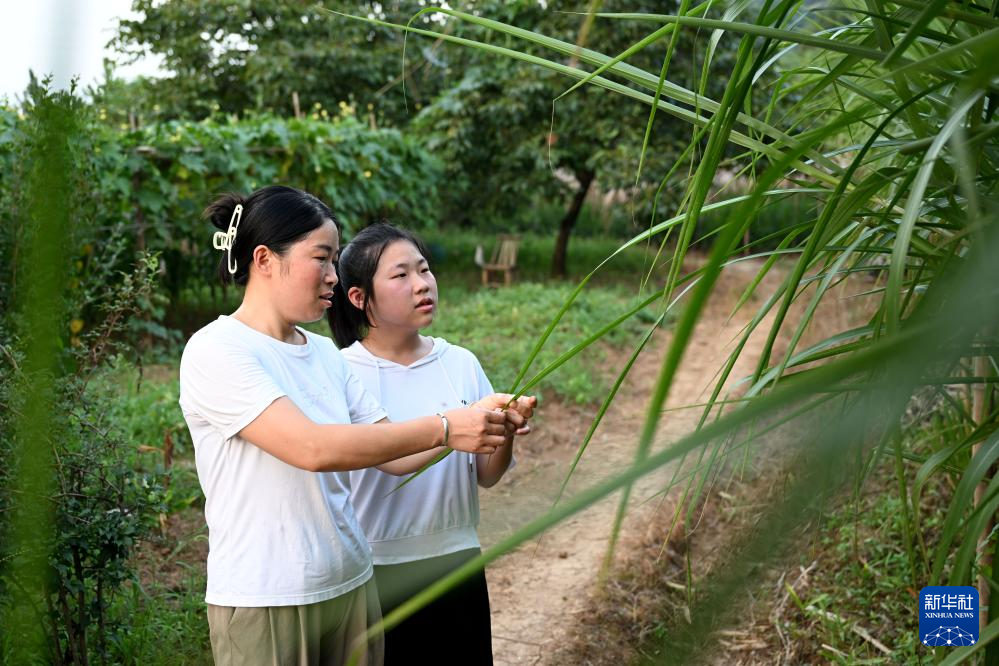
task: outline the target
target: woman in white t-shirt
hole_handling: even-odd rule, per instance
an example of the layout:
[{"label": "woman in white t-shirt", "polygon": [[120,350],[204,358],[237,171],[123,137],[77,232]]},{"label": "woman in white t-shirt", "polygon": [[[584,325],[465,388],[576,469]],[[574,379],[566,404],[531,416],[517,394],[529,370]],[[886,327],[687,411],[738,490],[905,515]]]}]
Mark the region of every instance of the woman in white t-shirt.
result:
[{"label": "woman in white t-shirt", "polygon": [[[490,453],[505,445],[513,429],[524,426],[533,406],[521,399],[514,410],[498,411],[510,396],[492,396],[473,409],[434,410],[437,414],[400,423],[385,423],[387,414],[355,378],[330,339],[301,330],[296,324],[319,320],[332,303],[340,228],[329,208],[314,196],[288,187],[271,186],[247,196],[224,195],[209,206],[205,214],[219,230],[213,244],[224,252],[218,271],[224,282],[246,286],[240,308],[198,330],[186,345],[180,365],[180,403],[193,438],[199,480],[205,494],[209,544],[206,602],[214,657],[218,664],[341,664],[353,648],[364,649],[367,626],[380,618],[369,549],[351,506],[348,470],[375,466],[395,475],[414,471],[441,452],[443,446],[474,453]],[[381,662],[381,640],[368,643],[366,662]]]},{"label": "woman in white t-shirt", "polygon": [[[432,323],[437,305],[437,286],[421,242],[410,233],[385,223],[366,227],[343,248],[339,265],[341,282],[334,291],[334,306],[326,314],[336,341],[354,374],[395,419],[406,419],[466,405],[492,393],[492,387],[471,351],[419,333]],[[477,485],[488,487],[496,483],[509,467],[512,457],[512,442],[494,452],[453,453],[396,491],[400,481],[374,468],[351,472],[352,501],[373,552],[376,579],[383,612],[389,612],[417,592],[481,553],[476,530],[479,520]],[[484,572],[480,572],[388,631],[385,636],[385,664],[420,663],[492,664],[489,599]],[[446,625],[447,633],[438,641],[425,640]]]}]

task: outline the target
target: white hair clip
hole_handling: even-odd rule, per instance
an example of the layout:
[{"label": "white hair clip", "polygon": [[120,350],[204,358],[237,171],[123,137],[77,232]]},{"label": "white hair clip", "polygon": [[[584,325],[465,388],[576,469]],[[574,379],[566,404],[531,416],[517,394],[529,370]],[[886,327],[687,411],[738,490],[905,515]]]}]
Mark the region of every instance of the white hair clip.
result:
[{"label": "white hair clip", "polygon": [[227,251],[227,266],[230,273],[234,275],[237,270],[237,264],[232,258],[232,247],[234,243],[240,220],[243,208],[241,204],[237,204],[234,209],[227,231],[224,233],[220,231],[215,232],[213,239],[213,245],[215,249]]}]

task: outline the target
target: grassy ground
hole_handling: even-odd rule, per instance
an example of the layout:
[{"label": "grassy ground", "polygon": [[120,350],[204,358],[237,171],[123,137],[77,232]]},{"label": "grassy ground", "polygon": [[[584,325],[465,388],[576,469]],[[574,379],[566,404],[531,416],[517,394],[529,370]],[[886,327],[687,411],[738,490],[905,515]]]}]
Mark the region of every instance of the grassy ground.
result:
[{"label": "grassy ground", "polygon": [[805,661],[819,660],[842,664],[873,663],[916,664],[930,661],[930,650],[920,645],[918,627],[918,589],[913,582],[904,547],[901,501],[891,490],[895,481],[890,462],[885,460],[857,498],[847,498],[812,531],[809,548],[783,572],[784,589],[778,593],[773,622],[779,623],[796,658]]},{"label": "grassy ground", "polygon": [[[427,332],[468,348],[477,355],[496,390],[510,390],[517,373],[534,345],[573,289],[565,283],[522,283],[509,288],[493,290],[469,289],[442,290],[440,315]],[[650,307],[627,321],[543,380],[536,390],[542,397],[555,395],[579,404],[591,403],[606,395],[615,376],[612,368],[606,368],[608,348],[631,347],[655,320],[657,312]],[[528,373],[528,379],[574,345],[624,312],[638,300],[636,289],[608,286],[585,290],[562,319]]]}]

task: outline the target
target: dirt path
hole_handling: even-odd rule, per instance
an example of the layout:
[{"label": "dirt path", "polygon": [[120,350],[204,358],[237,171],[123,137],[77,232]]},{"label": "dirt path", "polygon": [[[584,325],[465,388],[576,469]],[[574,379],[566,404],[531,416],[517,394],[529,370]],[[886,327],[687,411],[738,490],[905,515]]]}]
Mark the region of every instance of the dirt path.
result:
[{"label": "dirt path", "polygon": [[[494,652],[496,664],[547,664],[570,636],[576,618],[584,612],[607,548],[610,530],[620,496],[618,492],[546,533],[540,542],[529,542],[499,560],[488,569],[493,618]],[[481,493],[482,521],[479,533],[486,548],[528,520],[544,513],[551,505],[563,477],[595,410],[581,410],[557,404],[545,407],[534,434],[519,444],[518,467],[497,488]],[[715,373],[730,352],[736,336],[758,306],[759,298],[750,302],[731,321],[727,320],[741,293],[760,265],[746,262],[727,269],[706,309],[668,397],[668,408],[703,402],[709,395]],[[624,468],[633,458],[644,412],[671,334],[663,331],[650,341],[594,437],[568,488],[570,496]],[[655,495],[671,477],[674,467],[669,466],[638,481],[631,499],[632,508],[625,523],[623,538],[645,529],[661,502]],[[693,409],[665,413],[652,451],[661,450],[694,428],[700,411]],[[729,384],[752,372],[766,337],[764,332],[752,336],[733,372]],[[770,276],[757,293],[770,294],[778,278]],[[657,520],[670,520],[663,511]]]}]

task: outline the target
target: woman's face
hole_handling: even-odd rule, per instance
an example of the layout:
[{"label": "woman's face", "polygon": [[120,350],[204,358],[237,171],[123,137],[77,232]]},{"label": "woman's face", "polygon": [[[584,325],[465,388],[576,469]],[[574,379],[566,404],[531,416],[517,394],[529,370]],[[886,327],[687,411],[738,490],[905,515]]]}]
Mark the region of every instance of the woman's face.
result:
[{"label": "woman's face", "polygon": [[437,282],[426,260],[413,243],[405,240],[398,240],[389,244],[382,253],[373,281],[373,297],[369,299],[369,317],[373,325],[382,329],[401,328],[415,331],[430,325],[433,321],[438,301]]},{"label": "woman's face", "polygon": [[286,319],[295,322],[311,322],[320,319],[332,304],[332,291],[338,280],[334,264],[339,252],[339,235],[335,224],[327,219],[323,224],[290,246],[278,260],[276,280],[277,291],[274,296]]}]

